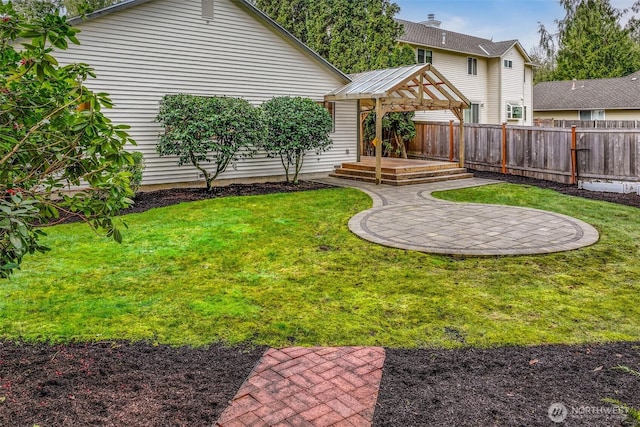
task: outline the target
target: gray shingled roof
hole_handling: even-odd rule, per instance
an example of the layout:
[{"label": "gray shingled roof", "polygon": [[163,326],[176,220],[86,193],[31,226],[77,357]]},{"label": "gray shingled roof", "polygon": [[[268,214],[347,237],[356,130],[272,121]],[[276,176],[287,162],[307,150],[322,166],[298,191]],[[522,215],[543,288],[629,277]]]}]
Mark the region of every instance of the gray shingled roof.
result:
[{"label": "gray shingled roof", "polygon": [[573,110],[610,109],[640,109],[640,71],[624,77],[618,78],[566,81],[543,82],[535,85],[533,89],[533,111]]},{"label": "gray shingled roof", "polygon": [[497,42],[490,40],[450,31],[440,28],[404,20],[396,19],[396,21],[404,26],[404,34],[400,37],[399,41],[405,42],[413,44],[464,53],[482,57],[500,57],[516,44],[519,44],[518,40],[512,40]]}]

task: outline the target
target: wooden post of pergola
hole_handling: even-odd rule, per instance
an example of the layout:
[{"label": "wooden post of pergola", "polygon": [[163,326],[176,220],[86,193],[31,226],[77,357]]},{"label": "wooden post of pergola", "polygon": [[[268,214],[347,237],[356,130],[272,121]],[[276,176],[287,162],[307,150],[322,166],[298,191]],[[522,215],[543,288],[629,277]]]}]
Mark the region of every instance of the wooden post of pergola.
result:
[{"label": "wooden post of pergola", "polygon": [[382,123],[384,115],[388,112],[403,112],[437,110],[449,110],[460,120],[459,157],[460,167],[464,167],[464,117],[463,110],[470,107],[470,101],[430,64],[419,64],[409,66],[373,71],[352,75],[352,82],[325,96],[325,101],[333,102],[337,101],[358,100],[363,112],[376,112],[376,137],[375,141],[376,167],[375,179],[377,185],[382,183],[382,154],[383,150]]},{"label": "wooden post of pergola", "polygon": [[464,169],[465,157],[465,149],[464,126],[464,113],[462,109],[457,108],[452,110],[454,114],[459,120],[459,167]]},{"label": "wooden post of pergola", "polygon": [[376,144],[375,148],[376,160],[376,183],[377,185],[381,184],[382,180],[381,166],[382,160],[382,153],[383,149],[382,145],[383,137],[383,124],[384,110],[382,104],[382,99],[378,98],[376,101]]}]

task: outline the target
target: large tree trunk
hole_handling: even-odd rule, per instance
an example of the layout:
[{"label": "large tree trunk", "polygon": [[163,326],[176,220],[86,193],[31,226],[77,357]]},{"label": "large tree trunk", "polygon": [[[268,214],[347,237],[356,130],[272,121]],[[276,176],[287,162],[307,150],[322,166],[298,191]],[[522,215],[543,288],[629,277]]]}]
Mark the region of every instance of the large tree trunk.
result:
[{"label": "large tree trunk", "polygon": [[404,141],[398,136],[397,132],[394,131],[394,137],[396,145],[400,148],[401,157],[404,159],[408,158],[406,147]]}]

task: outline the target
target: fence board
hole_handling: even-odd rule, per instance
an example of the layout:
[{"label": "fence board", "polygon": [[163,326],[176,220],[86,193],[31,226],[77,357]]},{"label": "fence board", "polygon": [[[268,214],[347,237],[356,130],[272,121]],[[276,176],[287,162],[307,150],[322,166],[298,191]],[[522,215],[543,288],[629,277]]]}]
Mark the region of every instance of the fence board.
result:
[{"label": "fence board", "polygon": [[[507,126],[506,157],[507,173],[566,183],[571,181],[571,128],[547,127]],[[640,181],[640,130],[632,129],[618,129],[578,128],[576,132],[577,136],[577,171],[579,178],[590,178],[633,181]],[[502,129],[501,125],[465,124],[466,164],[473,169],[500,172],[502,159]],[[411,157],[449,160],[449,122],[416,122],[416,139],[409,144],[409,153]],[[458,141],[459,127],[457,123],[453,126],[454,138],[454,158],[458,159]]]}]

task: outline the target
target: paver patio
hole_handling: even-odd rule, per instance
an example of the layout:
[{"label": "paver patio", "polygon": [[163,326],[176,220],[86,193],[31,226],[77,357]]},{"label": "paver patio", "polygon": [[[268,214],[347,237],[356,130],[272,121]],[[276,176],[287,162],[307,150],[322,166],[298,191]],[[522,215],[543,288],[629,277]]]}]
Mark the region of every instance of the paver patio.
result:
[{"label": "paver patio", "polygon": [[217,427],[278,426],[287,427],[298,426],[329,427],[367,427],[371,425],[381,379],[385,355],[384,349],[377,347],[315,347],[311,348],[294,347],[282,349],[268,349],[234,398],[231,404],[222,414],[216,424]]},{"label": "paver patio", "polygon": [[439,200],[431,196],[434,191],[438,191],[493,184],[500,182],[475,178],[400,187],[396,187],[330,178],[318,180],[332,185],[359,188],[373,198],[373,207],[354,216],[349,222],[349,229],[362,238],[381,245],[430,253],[468,255],[522,255],[561,252],[580,248],[596,243],[600,237],[597,230],[589,224],[568,216],[536,209],[484,204],[458,203]]}]

